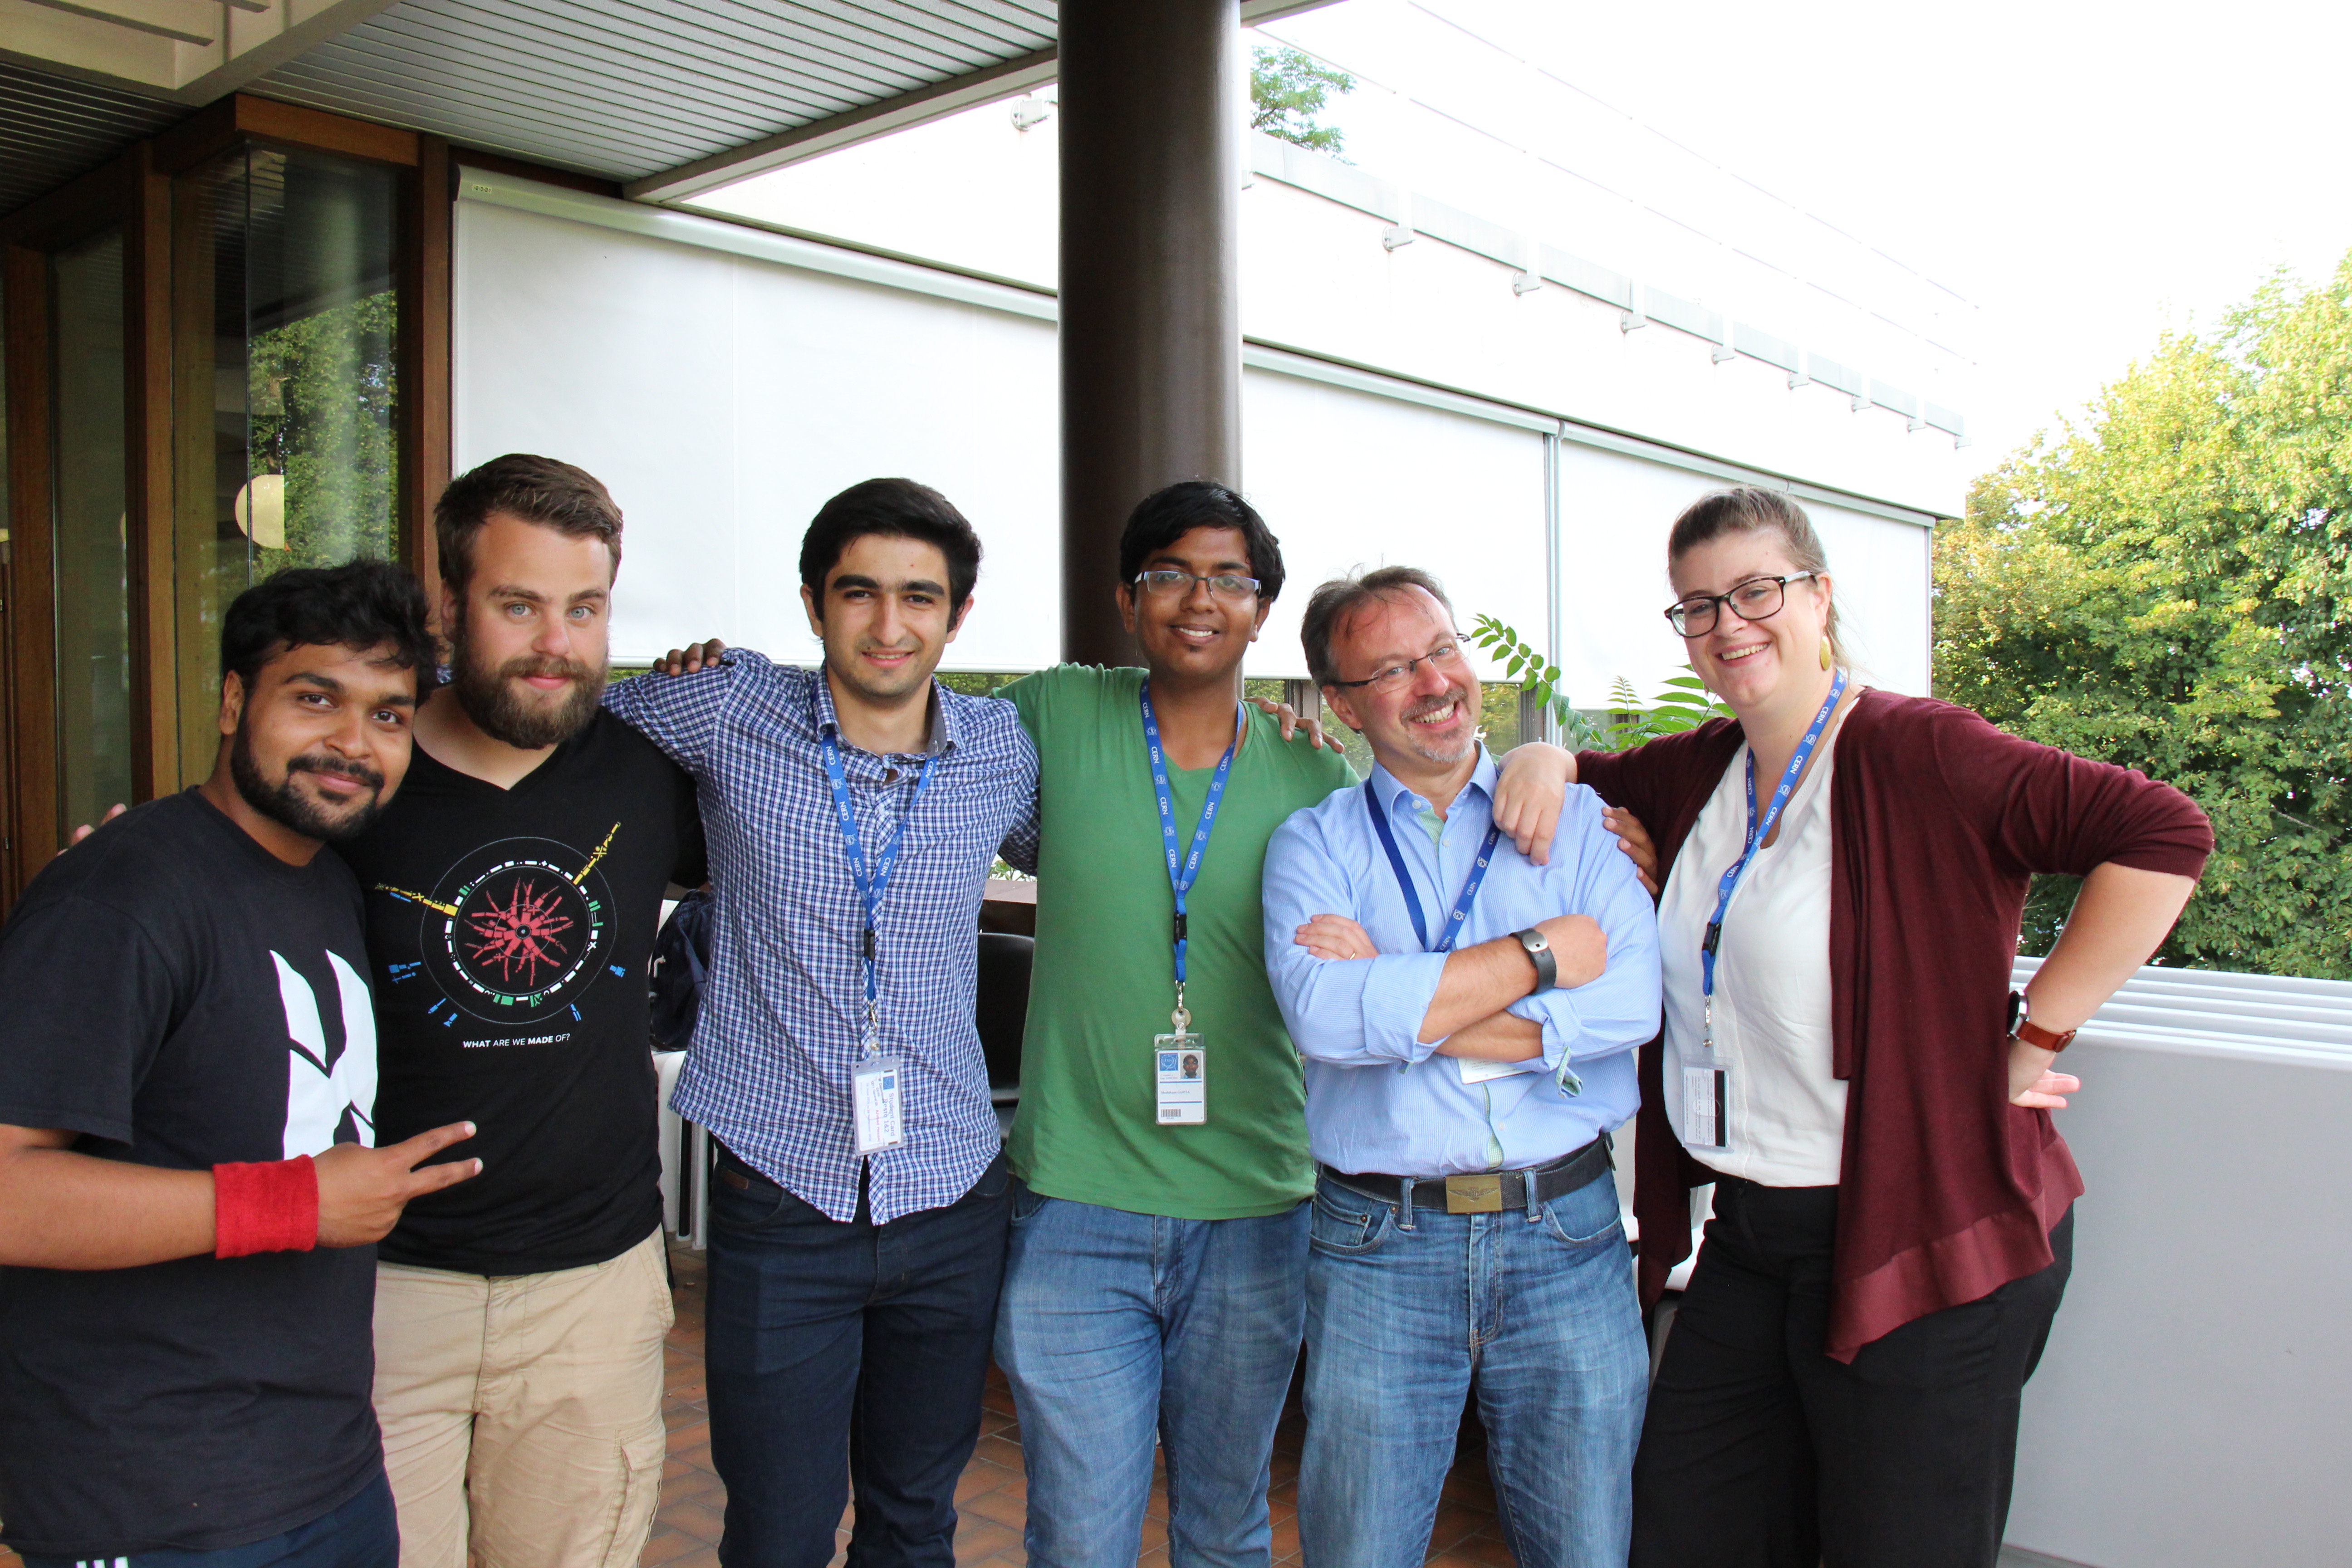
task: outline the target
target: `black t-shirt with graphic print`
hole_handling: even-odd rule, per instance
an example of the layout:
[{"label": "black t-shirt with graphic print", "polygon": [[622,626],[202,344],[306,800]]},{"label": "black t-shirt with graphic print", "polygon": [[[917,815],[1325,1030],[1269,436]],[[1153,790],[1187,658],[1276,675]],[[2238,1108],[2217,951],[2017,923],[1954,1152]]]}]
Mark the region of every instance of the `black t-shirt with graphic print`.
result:
[{"label": "black t-shirt with graphic print", "polygon": [[[330,850],[299,868],[278,860],[194,790],[138,806],[43,868],[0,933],[0,1124],[73,1131],[79,1152],[140,1164],[186,1170],[319,1153],[339,1140],[370,1142],[375,1055],[358,887]],[[371,1401],[373,1248],[355,1247],[86,1272],[0,1267],[0,1539],[24,1554],[105,1559],[166,1547],[207,1551],[263,1540],[330,1513],[371,1482],[382,1463]]]},{"label": "black t-shirt with graphic print", "polygon": [[413,1203],[379,1250],[387,1261],[485,1275],[527,1274],[603,1263],[640,1242],[660,1224],[658,1127],[646,974],[665,886],[707,879],[694,783],[640,733],[602,710],[509,790],[455,771],[418,748],[398,796],[368,833],[340,847],[362,886],[383,1046],[378,1115],[387,1141],[470,1119],[479,1135],[446,1156],[484,1159],[480,1177]]}]

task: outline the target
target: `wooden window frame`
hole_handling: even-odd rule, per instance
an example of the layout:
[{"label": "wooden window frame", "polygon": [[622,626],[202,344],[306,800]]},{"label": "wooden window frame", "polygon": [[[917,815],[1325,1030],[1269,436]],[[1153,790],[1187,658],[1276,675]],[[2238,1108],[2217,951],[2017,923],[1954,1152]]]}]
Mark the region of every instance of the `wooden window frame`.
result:
[{"label": "wooden window frame", "polygon": [[125,245],[126,494],[134,795],[142,801],[176,788],[182,774],[176,691],[173,205],[173,177],[241,144],[259,143],[368,160],[400,170],[394,287],[399,294],[396,512],[402,558],[438,599],[431,508],[450,477],[452,151],[446,140],[238,93],[121,153],[108,163],[0,220],[0,331],[5,334],[8,510],[0,557],[0,914],[58,848],[57,773],[48,259],[57,249],[118,225]]}]

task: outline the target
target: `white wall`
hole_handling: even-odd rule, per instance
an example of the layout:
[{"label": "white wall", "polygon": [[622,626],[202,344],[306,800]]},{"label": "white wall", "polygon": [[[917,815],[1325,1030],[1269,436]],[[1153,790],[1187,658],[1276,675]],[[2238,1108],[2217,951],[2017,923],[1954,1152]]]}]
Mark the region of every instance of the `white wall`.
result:
[{"label": "white wall", "polygon": [[[797,600],[799,538],[823,500],[860,479],[901,474],[940,488],[970,516],[987,546],[975,609],[945,663],[950,669],[1026,670],[1059,658],[1056,362],[1050,298],[720,223],[468,173],[457,227],[456,458],[460,469],[508,450],[533,451],[582,463],[610,484],[628,520],[613,643],[617,662],[641,663],[686,640],[713,636],[795,659],[815,650]],[[1303,677],[1297,617],[1315,583],[1353,567],[1408,562],[1444,580],[1466,626],[1481,612],[1548,640],[1545,449],[1557,421],[1255,349],[1244,382],[1244,488],[1283,542],[1290,582],[1246,668],[1254,676]],[[1664,627],[1663,540],[1674,515],[1730,471],[1682,466],[1673,453],[1610,450],[1560,442],[1562,660],[1573,700],[1597,708],[1621,674],[1647,695],[1681,664],[1681,646]],[[1814,503],[1874,679],[1904,690],[1925,690],[1926,529]]]},{"label": "white wall", "polygon": [[1250,371],[1244,379],[1246,491],[1282,542],[1288,583],[1244,668],[1250,675],[1303,679],[1307,674],[1297,630],[1306,603],[1317,583],[1360,568],[1402,563],[1428,570],[1444,583],[1465,629],[1479,613],[1491,614],[1539,638],[1545,623],[1544,437],[1538,432],[1265,371]]},{"label": "white wall", "polygon": [[[1662,616],[1673,595],[1666,578],[1665,546],[1672,522],[1691,501],[1727,482],[1722,477],[1570,442],[1563,443],[1560,463],[1560,664],[1569,698],[1578,708],[1602,708],[1618,679],[1628,679],[1645,700],[1654,698],[1669,677],[1685,673],[1685,650]],[[1917,695],[1929,691],[1927,571],[1930,536],[1927,528],[1807,498],[1801,501],[1828,553],[1848,650],[1864,680],[1886,689]]]},{"label": "white wall", "polygon": [[2085,1028],[2064,1059],[2085,1086],[2058,1119],[2087,1184],[2076,1206],[2074,1274],[2040,1369],[2026,1386],[2009,1542],[2058,1561],[2105,1568],[2336,1568],[2352,1556],[2352,1494],[2343,1472],[2352,1444],[2352,1337],[2351,1193],[2340,1176],[2342,1130],[2352,1116],[2352,984],[2321,981],[2145,968]]},{"label": "white wall", "polygon": [[1050,664],[1058,654],[1057,392],[1053,326],[1038,320],[470,200],[458,204],[456,321],[456,463],[458,470],[509,450],[534,451],[582,464],[611,487],[627,520],[614,626],[615,661],[642,662],[685,638],[713,636],[795,659],[814,651],[799,600],[798,546],[808,521],[827,498],[863,478],[905,475],[942,489],[971,519],[988,548],[974,613],[947,661],[950,668],[1019,669]]}]

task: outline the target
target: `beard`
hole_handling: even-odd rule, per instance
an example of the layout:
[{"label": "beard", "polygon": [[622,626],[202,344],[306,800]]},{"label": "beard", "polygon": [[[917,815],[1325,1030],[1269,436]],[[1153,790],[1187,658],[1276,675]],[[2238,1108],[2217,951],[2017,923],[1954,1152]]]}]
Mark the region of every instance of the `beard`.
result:
[{"label": "beard", "polygon": [[[241,720],[231,746],[231,777],[242,799],[256,811],[306,838],[331,843],[352,839],[372,826],[383,809],[383,774],[372,766],[316,752],[291,759],[282,778],[274,784],[263,776],[253,752],[247,725]],[[333,775],[370,785],[374,792],[362,801],[338,811],[296,790],[295,774],[305,772]]]},{"label": "beard", "polygon": [[[484,668],[472,650],[463,618],[451,628],[451,693],[479,730],[497,740],[521,750],[538,751],[558,744],[583,728],[596,713],[609,678],[605,669],[562,658],[533,655],[510,659],[495,669]],[[514,682],[531,676],[565,676],[573,683],[568,696],[551,707],[534,702],[517,689]]]}]

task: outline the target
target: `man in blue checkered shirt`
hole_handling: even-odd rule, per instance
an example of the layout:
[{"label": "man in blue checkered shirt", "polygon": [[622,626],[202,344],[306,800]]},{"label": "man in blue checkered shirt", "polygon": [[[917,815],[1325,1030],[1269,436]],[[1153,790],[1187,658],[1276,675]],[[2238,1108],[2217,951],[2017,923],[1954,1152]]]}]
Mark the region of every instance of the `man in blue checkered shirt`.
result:
[{"label": "man in blue checkered shirt", "polygon": [[692,676],[654,675],[614,685],[605,700],[696,777],[716,885],[713,961],[695,1037],[673,1104],[719,1141],[712,1200],[707,1341],[713,1463],[729,1489],[722,1557],[729,1568],[818,1568],[831,1557],[845,1490],[856,1489],[855,1557],[874,1568],[952,1564],[955,1483],[974,1446],[1006,1240],[1010,1185],[974,1021],[977,917],[998,847],[1034,857],[1037,761],[1011,704],[950,692],[931,676],[970,603],[982,548],[967,521],[938,492],[903,479],[875,479],[830,500],[808,529],[801,557],[803,604],[825,647],[822,672],[786,668],[741,649]]}]

